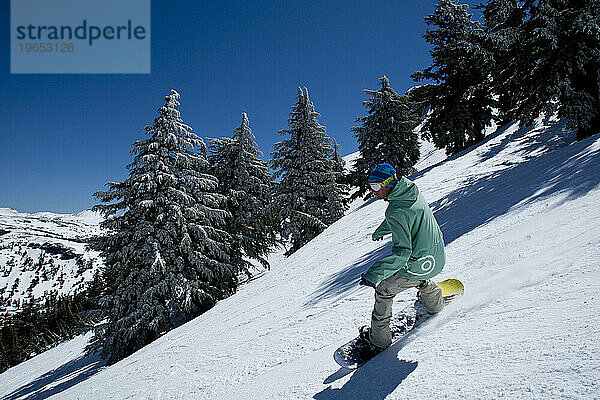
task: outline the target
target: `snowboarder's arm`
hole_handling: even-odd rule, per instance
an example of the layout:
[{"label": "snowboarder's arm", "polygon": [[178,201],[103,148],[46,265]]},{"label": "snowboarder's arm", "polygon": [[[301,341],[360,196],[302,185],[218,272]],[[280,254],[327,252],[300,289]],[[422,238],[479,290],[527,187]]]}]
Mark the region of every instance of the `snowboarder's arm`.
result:
[{"label": "snowboarder's arm", "polygon": [[372,236],[372,240],[377,241],[375,240],[380,240],[384,236],[391,233],[387,220],[386,218],[380,225],[373,233]]},{"label": "snowboarder's arm", "polygon": [[412,244],[407,217],[404,213],[390,213],[390,215],[386,215],[386,220],[392,235],[393,246],[391,255],[382,258],[374,263],[362,277],[375,285],[387,278],[405,267],[408,260],[412,253]]}]

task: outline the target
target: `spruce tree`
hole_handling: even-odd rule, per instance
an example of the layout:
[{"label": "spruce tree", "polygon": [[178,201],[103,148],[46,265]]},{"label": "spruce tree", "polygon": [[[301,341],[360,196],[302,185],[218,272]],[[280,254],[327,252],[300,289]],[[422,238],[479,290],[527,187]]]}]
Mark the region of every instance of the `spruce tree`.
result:
[{"label": "spruce tree", "polygon": [[485,37],[482,26],[473,20],[466,4],[460,4],[452,0],[438,0],[433,14],[425,18],[427,24],[435,28],[427,30],[424,36],[427,42],[433,46],[430,52],[433,61],[432,65],[411,75],[415,81],[431,80],[435,82],[434,86],[429,85],[421,89],[417,88],[414,93],[418,97],[423,97],[429,108],[429,113],[422,127],[423,138],[431,139],[438,148],[445,148],[448,155],[455,154],[483,139],[485,127],[491,124],[495,103],[491,89],[491,65],[493,58],[485,46]]},{"label": "spruce tree", "polygon": [[391,86],[388,77],[384,76],[379,79],[381,89],[377,90],[363,90],[371,97],[362,103],[368,112],[367,116],[357,117],[355,121],[362,125],[351,129],[358,141],[360,154],[353,166],[349,178],[353,186],[359,187],[353,195],[353,199],[367,193],[367,180],[369,173],[375,165],[386,162],[395,167],[398,175],[407,176],[414,172],[414,167],[420,156],[418,132],[414,131],[419,122],[419,116],[409,95],[398,95]]},{"label": "spruce tree", "polygon": [[133,162],[127,166],[129,177],[124,181],[107,183],[108,189],[94,194],[104,203],[93,207],[109,216],[101,225],[108,233],[93,246],[101,253],[105,266],[102,277],[106,285],[106,295],[100,300],[108,319],[107,328],[91,346],[91,350],[100,347],[110,363],[118,361],[154,340],[161,334],[211,308],[219,300],[232,294],[236,288],[237,270],[229,263],[228,234],[223,230],[227,213],[224,209],[224,197],[216,192],[218,180],[208,173],[209,166],[204,143],[182,120],[179,110],[179,94],[173,90],[165,99],[166,104],[158,110],[159,114],[152,125],[145,127],[147,139],[134,142],[131,151]]},{"label": "spruce tree", "polygon": [[340,146],[339,145],[336,140],[332,138],[333,155],[332,157],[334,161],[336,164],[335,170],[338,172],[344,172],[344,170],[346,163],[345,161],[340,154],[339,151]]},{"label": "spruce tree", "polygon": [[331,139],[327,136],[325,127],[319,124],[318,119],[319,115],[310,99],[307,88],[298,88],[298,96],[290,114],[288,122],[290,129],[279,131],[290,138],[275,144],[270,164],[275,171],[275,178],[281,178],[277,185],[273,203],[274,209],[278,210],[281,223],[280,231],[282,239],[290,241],[291,247],[286,254],[290,255],[319,234],[329,225],[342,217],[345,210],[345,203],[343,198],[344,188],[340,183],[342,173],[339,169],[339,163],[332,159],[333,150],[331,144]]},{"label": "spruce tree", "polygon": [[348,208],[350,200],[349,193],[349,175],[346,170],[346,162],[339,152],[340,146],[335,139],[331,138],[332,142],[333,153],[331,157],[334,164],[334,170],[337,175],[337,180],[339,195],[341,199],[343,211]]},{"label": "spruce tree", "polygon": [[250,128],[247,114],[243,113],[241,125],[234,130],[233,138],[212,139],[210,143],[210,151],[209,160],[212,166],[212,173],[220,180],[218,191],[227,198],[228,209],[231,215],[227,222],[227,230],[232,238],[232,264],[236,265],[251,278],[253,266],[248,259],[258,260],[265,268],[269,268],[266,257],[276,243],[276,222],[271,206],[273,179],[266,163],[260,159],[261,153]]},{"label": "spruce tree", "polygon": [[[502,25],[496,26],[488,22],[494,34],[503,37],[512,37],[518,40],[509,41],[510,57],[505,58],[505,73],[495,80],[496,84],[494,89],[503,101],[503,110],[507,119],[518,119],[524,125],[530,125],[542,113],[548,116],[557,111],[559,116],[567,118],[569,128],[577,130],[577,138],[581,139],[600,131],[600,2],[596,0],[540,0],[526,2],[518,9],[522,17],[521,22],[509,31]],[[491,2],[486,7],[494,7],[495,3]]]},{"label": "spruce tree", "polygon": [[495,118],[501,125],[511,122],[515,116],[510,113],[519,102],[519,90],[515,91],[506,85],[515,71],[513,64],[516,60],[516,53],[519,42],[523,40],[523,34],[522,25],[525,18],[525,12],[517,0],[489,0],[485,6],[481,6],[484,26],[484,46],[494,60],[490,63],[491,71],[491,89],[498,98],[496,105],[498,112]]}]

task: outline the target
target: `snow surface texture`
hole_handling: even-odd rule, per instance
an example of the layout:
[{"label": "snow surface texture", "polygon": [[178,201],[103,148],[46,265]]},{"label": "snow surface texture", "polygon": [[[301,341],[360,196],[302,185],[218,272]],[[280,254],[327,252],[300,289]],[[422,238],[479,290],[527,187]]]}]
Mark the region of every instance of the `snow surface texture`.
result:
[{"label": "snow surface texture", "polygon": [[[340,369],[331,357],[334,350],[357,334],[357,327],[369,321],[374,291],[357,285],[358,277],[375,260],[390,252],[390,241],[372,242],[369,236],[383,218],[386,202],[357,200],[345,216],[289,258],[276,254],[271,257],[272,271],[240,288],[239,292],[196,319],[172,331],[126,359],[105,369],[97,358],[81,355],[85,340],[79,337],[0,374],[0,395],[3,399],[42,398],[51,395],[58,399],[385,399],[427,399],[442,398],[493,399],[600,398],[600,358],[600,301],[598,292],[600,247],[600,138],[596,137],[568,145],[563,123],[553,120],[528,129],[506,126],[477,146],[412,176],[432,206],[446,236],[448,264],[437,279],[458,278],[466,284],[465,296],[401,341],[353,373]],[[396,310],[415,296],[414,290],[397,296]]]},{"label": "snow surface texture", "polygon": [[87,211],[75,214],[57,214],[45,212],[32,214],[19,212],[6,208],[0,208],[0,298],[9,299],[11,304],[6,309],[0,308],[0,313],[17,309],[21,300],[28,298],[40,298],[46,293],[53,291],[63,295],[84,288],[84,282],[92,279],[95,271],[102,262],[97,252],[86,250],[87,243],[91,237],[100,234],[99,222],[103,219],[99,213]]}]

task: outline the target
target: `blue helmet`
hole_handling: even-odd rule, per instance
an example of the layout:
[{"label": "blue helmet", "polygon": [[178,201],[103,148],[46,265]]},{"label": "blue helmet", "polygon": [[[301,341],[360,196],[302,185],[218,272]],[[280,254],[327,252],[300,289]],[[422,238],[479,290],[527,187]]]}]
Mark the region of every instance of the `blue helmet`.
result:
[{"label": "blue helmet", "polygon": [[371,172],[368,178],[368,183],[382,183],[388,181],[384,186],[394,187],[398,180],[396,176],[396,171],[394,167],[387,163],[383,163],[375,166]]}]

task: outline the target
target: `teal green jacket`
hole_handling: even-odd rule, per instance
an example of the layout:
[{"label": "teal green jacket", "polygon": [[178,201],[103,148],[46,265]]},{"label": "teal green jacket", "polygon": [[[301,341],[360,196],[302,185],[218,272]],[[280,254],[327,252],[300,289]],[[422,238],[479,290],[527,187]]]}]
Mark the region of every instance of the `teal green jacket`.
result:
[{"label": "teal green jacket", "polygon": [[363,276],[367,280],[375,285],[399,271],[404,278],[415,280],[426,280],[440,273],[445,265],[445,257],[443,235],[425,199],[414,183],[402,176],[385,200],[390,202],[385,213],[385,219],[372,235],[373,240],[377,240],[388,234],[392,234],[392,254],[376,261]]}]

